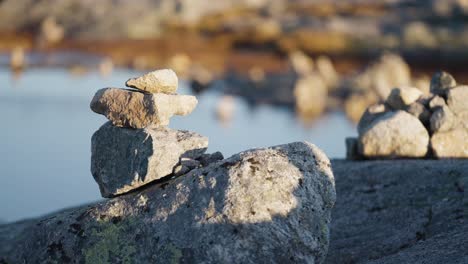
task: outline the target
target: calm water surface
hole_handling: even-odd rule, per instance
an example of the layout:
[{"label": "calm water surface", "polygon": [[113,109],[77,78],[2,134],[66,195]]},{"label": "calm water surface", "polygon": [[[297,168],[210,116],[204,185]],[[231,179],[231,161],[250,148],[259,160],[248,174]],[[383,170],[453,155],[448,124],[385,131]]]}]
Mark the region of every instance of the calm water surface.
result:
[{"label": "calm water surface", "polygon": [[[30,69],[15,80],[8,69],[2,68],[0,72],[0,110],[2,121],[0,132],[0,175],[2,182],[0,186],[0,220],[8,222],[41,215],[66,207],[78,205],[100,199],[99,190],[90,173],[90,137],[106,120],[103,116],[95,115],[89,108],[89,103],[96,90],[107,86],[122,87],[127,78],[140,74],[129,70],[118,70],[105,79],[96,73],[90,73],[79,77],[71,75],[66,69]],[[210,138],[209,152],[221,151],[226,157],[243,150],[305,140],[312,142],[320,147],[331,157],[339,158],[345,155],[344,137],[355,135],[355,127],[340,113],[334,113],[324,116],[309,127],[305,126],[288,111],[268,106],[260,106],[252,109],[240,98],[236,98],[233,119],[227,126],[218,122],[214,113],[221,95],[215,92],[209,92],[198,96],[199,104],[197,108],[190,116],[173,118],[170,128],[192,130]],[[191,94],[185,83],[181,83],[180,93]]]}]

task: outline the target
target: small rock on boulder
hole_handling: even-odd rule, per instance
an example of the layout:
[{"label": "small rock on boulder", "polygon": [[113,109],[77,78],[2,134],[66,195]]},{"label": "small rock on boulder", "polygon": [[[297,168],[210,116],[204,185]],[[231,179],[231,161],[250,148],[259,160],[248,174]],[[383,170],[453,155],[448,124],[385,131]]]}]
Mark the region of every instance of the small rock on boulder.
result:
[{"label": "small rock on boulder", "polygon": [[92,137],[91,173],[98,184],[103,197],[110,197],[124,193],[171,174],[182,158],[188,158],[195,159],[201,156],[205,151],[208,146],[208,139],[193,132],[172,130],[168,128],[148,129],[131,129],[115,127],[109,122],[101,127]]},{"label": "small rock on boulder", "polygon": [[398,87],[400,88],[395,88],[391,90],[390,94],[387,99],[386,102],[389,106],[396,110],[402,110],[411,104],[415,102],[423,95],[421,91],[419,89],[411,87]]},{"label": "small rock on boulder", "polygon": [[398,111],[394,112],[388,112],[377,118],[363,131],[359,133],[359,152],[366,157],[383,158],[406,157],[423,157],[427,154],[429,142],[429,134],[419,119],[410,114],[403,111]]},{"label": "small rock on boulder", "polygon": [[430,119],[430,128],[432,133],[448,131],[449,130],[455,125],[456,120],[454,115],[450,109],[446,106],[437,109],[432,115]]},{"label": "small rock on boulder", "polygon": [[173,70],[167,69],[163,69],[150,72],[140,77],[130,79],[126,82],[126,86],[150,93],[162,93],[171,94],[176,92],[178,85],[178,78],[176,74]]},{"label": "small rock on boulder", "polygon": [[194,110],[198,102],[194,96],[184,95],[172,95],[160,93],[154,94],[148,94],[140,92],[115,88],[105,88],[98,91],[94,97],[90,105],[91,109],[95,112],[106,116],[115,126],[137,128],[135,129],[150,127],[168,126],[170,119],[174,115],[188,115]]}]

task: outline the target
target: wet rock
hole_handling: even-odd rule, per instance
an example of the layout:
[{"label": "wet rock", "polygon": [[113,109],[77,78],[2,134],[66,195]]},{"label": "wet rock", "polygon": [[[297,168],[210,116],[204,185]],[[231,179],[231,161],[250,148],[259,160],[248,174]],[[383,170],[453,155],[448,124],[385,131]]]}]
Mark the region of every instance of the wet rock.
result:
[{"label": "wet rock", "polygon": [[451,110],[446,106],[445,106],[438,108],[432,115],[430,119],[430,128],[432,133],[441,132],[447,131],[451,129],[456,121],[455,117]]},{"label": "wet rock", "polygon": [[455,113],[468,112],[468,86],[462,85],[449,90],[447,94],[447,103],[449,108]]},{"label": "wet rock", "polygon": [[359,151],[364,157],[381,158],[410,157],[424,157],[428,150],[429,140],[429,136],[427,131],[421,122],[415,117],[410,114],[403,111],[398,111],[394,112],[388,112],[377,118],[361,133],[359,133]]},{"label": "wet rock", "polygon": [[178,78],[176,74],[173,70],[169,69],[163,69],[150,72],[142,76],[134,78],[129,79],[126,83],[127,87],[135,88],[139,90],[151,93],[162,93],[171,94],[176,92],[178,85]]},{"label": "wet rock", "polygon": [[194,110],[198,102],[194,96],[182,95],[172,95],[160,93],[154,94],[149,94],[136,91],[126,90],[115,88],[105,88],[98,91],[94,97],[90,105],[91,109],[95,112],[106,116],[115,126],[124,127],[139,128],[165,126],[169,124],[170,118],[174,115],[188,115]]},{"label": "wet rock", "polygon": [[418,102],[415,102],[411,104],[404,110],[416,117],[427,127],[430,123],[431,113],[422,103]]},{"label": "wet rock", "polygon": [[195,133],[186,131],[179,131],[161,127],[156,129],[131,129],[115,127],[109,122],[101,127],[92,137],[91,173],[98,184],[103,197],[110,197],[130,191],[153,181],[169,175],[173,172],[175,166],[178,165],[181,158],[188,158],[195,159],[201,156],[205,151],[208,146],[208,139]]},{"label": "wet rock", "polygon": [[457,84],[454,78],[448,73],[443,71],[438,71],[440,72],[435,73],[432,78],[431,80],[430,89],[431,93],[445,97],[446,94],[448,90],[456,86]]},{"label": "wet rock", "polygon": [[444,99],[440,96],[434,96],[429,102],[429,108],[432,110],[436,110],[434,109],[442,107],[446,106],[446,103]]},{"label": "wet rock", "polygon": [[328,93],[326,85],[322,78],[317,74],[312,74],[298,80],[295,85],[294,90],[294,94],[296,102],[296,109],[298,113],[301,117],[309,118],[313,118],[319,115],[324,111],[326,107],[327,97]]},{"label": "wet rock", "polygon": [[431,138],[431,145],[434,155],[438,158],[468,158],[468,130],[461,127],[457,127],[457,128],[447,131],[435,133]]},{"label": "wet rock", "polygon": [[385,113],[390,111],[390,108],[385,104],[375,104],[377,105],[372,105],[368,107],[360,119],[357,126],[358,132],[360,134],[364,133],[364,132],[377,118],[381,117]]},{"label": "wet rock", "polygon": [[392,90],[386,101],[387,104],[391,107],[396,110],[402,110],[404,109],[411,104],[415,102],[422,96],[422,92],[419,89],[411,87],[399,87],[401,88],[396,88],[392,89]]},{"label": "wet rock", "polygon": [[270,148],[246,151],[209,167],[193,170],[187,175],[116,198],[64,211],[45,217],[0,227],[0,256],[8,263],[18,263],[25,259],[34,263],[73,261],[79,263],[114,263],[127,260],[139,263],[250,263],[322,263],[326,256],[329,240],[330,213],[336,198],[335,185],[329,159],[313,144],[298,142]]}]

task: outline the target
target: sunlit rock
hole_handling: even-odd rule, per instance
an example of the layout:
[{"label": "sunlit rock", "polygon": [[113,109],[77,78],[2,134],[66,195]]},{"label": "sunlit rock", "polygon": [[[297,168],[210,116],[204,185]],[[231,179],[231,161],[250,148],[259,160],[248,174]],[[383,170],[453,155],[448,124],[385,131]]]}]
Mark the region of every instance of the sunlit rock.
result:
[{"label": "sunlit rock", "polygon": [[93,111],[97,113],[105,116],[111,121],[113,125],[121,127],[142,128],[151,127],[166,126],[170,123],[170,118],[175,115],[179,115],[184,116],[190,114],[195,108],[198,102],[194,96],[185,95],[169,94],[160,93],[150,94],[137,91],[114,88],[105,88],[98,91],[91,102],[90,106]]},{"label": "sunlit rock", "polygon": [[[175,168],[179,163],[182,158],[196,159],[202,155],[208,146],[208,139],[193,132],[173,130],[168,128],[146,129],[131,129],[115,127],[109,121],[95,132],[92,139],[91,173],[98,184],[103,197],[112,197],[135,189],[148,183],[172,174]],[[183,163],[182,166],[188,165]]]},{"label": "sunlit rock", "polygon": [[169,69],[163,69],[150,72],[139,77],[129,79],[126,83],[126,86],[150,93],[164,93],[168,94],[175,93],[178,87],[178,78],[176,74],[173,70]]}]

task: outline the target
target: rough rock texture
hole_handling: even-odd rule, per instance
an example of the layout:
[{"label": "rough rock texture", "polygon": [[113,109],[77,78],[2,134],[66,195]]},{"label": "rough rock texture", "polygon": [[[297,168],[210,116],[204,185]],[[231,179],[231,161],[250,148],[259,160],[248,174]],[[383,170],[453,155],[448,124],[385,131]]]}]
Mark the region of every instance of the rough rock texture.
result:
[{"label": "rough rock texture", "polygon": [[445,96],[448,90],[451,88],[455,87],[457,84],[455,80],[450,74],[446,72],[440,71],[433,75],[432,80],[431,78],[430,89],[431,93],[442,96]]},{"label": "rough rock texture", "polygon": [[195,159],[201,156],[205,151],[208,146],[208,139],[193,132],[172,130],[168,128],[148,129],[131,129],[115,127],[109,122],[101,127],[92,137],[91,171],[100,188],[101,193],[103,197],[110,197],[127,192],[150,182],[164,177],[170,175],[179,163],[181,158],[188,158]]},{"label": "rough rock texture", "polygon": [[423,95],[421,91],[419,89],[411,87],[398,87],[400,88],[396,88],[392,89],[386,101],[387,104],[391,107],[396,110],[402,110],[404,109],[411,104],[415,102]]},{"label": "rough rock texture", "polygon": [[425,263],[429,264],[448,263],[468,263],[468,228],[467,217],[468,197],[465,192],[468,185],[468,160],[413,160],[367,161],[354,162],[350,161],[333,160],[332,165],[336,181],[337,201],[332,214],[331,241],[326,263],[346,264],[351,263]]},{"label": "rough rock texture", "polygon": [[142,190],[110,200],[60,212],[43,218],[0,226],[0,262],[19,263],[26,259],[31,262],[117,263],[121,262],[152,263],[320,263],[324,260],[328,246],[330,214],[335,201],[334,181],[329,159],[313,144],[299,142],[266,149],[251,150],[239,154],[165,183],[150,186]]},{"label": "rough rock texture", "polygon": [[460,127],[449,131],[439,132],[434,134],[431,138],[431,144],[434,154],[438,158],[468,158],[468,129]]},{"label": "rough rock texture", "polygon": [[171,94],[176,92],[178,85],[178,78],[176,74],[173,70],[169,69],[163,69],[150,72],[140,77],[134,78],[129,79],[126,83],[127,87],[135,88],[146,92],[153,93],[162,93]]},{"label": "rough rock texture", "polygon": [[455,88],[449,90],[447,94],[447,103],[450,109],[455,113],[468,112],[468,86],[462,85],[464,86],[458,86]]},{"label": "rough rock texture", "polygon": [[182,95],[170,95],[161,93],[153,94],[148,94],[140,92],[115,88],[105,88],[98,91],[91,102],[90,107],[95,112],[106,116],[115,126],[124,127],[139,128],[165,126],[169,124],[170,118],[174,115],[188,115],[194,110],[198,102],[194,96]]},{"label": "rough rock texture", "polygon": [[398,111],[394,112],[388,112],[377,118],[363,131],[359,133],[359,152],[366,157],[380,157],[384,158],[401,157],[424,157],[428,151],[429,139],[429,135],[426,129],[418,119],[410,114],[403,111]]}]

